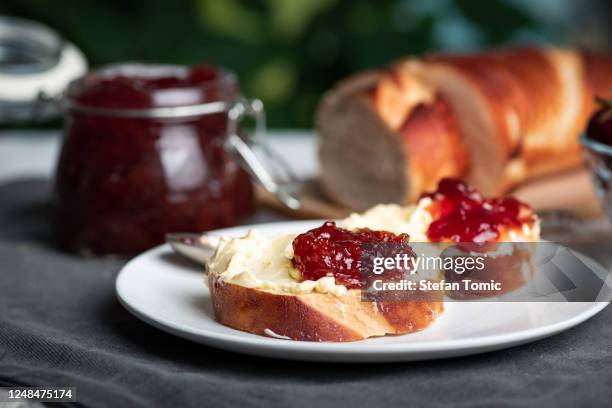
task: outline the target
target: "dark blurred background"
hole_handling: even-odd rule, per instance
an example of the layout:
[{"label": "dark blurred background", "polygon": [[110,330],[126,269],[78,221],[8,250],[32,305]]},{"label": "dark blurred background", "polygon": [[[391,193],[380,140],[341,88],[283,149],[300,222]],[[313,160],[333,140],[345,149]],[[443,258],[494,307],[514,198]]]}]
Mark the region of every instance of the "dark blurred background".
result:
[{"label": "dark blurred background", "polygon": [[611,38],[612,4],[609,0],[383,0],[375,1],[353,0],[107,0],[0,0],[0,13],[33,19],[51,26],[83,50],[91,66],[121,61],[139,61],[190,64],[207,62],[227,67],[239,73],[244,91],[248,96],[262,98],[266,104],[270,127],[311,127],[314,110],[322,93],[339,79],[361,69],[387,63],[405,54],[417,54],[437,50],[462,51],[516,42],[539,42],[599,49],[607,48]]}]

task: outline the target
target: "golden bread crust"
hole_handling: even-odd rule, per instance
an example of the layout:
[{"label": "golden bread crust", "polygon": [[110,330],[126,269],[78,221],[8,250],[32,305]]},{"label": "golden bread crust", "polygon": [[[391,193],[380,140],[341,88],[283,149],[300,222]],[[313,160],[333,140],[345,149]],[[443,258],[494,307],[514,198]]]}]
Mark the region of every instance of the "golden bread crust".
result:
[{"label": "golden bread crust", "polygon": [[302,341],[329,342],[344,342],[360,340],[370,337],[391,334],[403,334],[421,330],[430,325],[443,310],[443,293],[435,294],[436,298],[426,302],[377,302],[362,301],[360,290],[351,290],[344,296],[316,293],[294,295],[249,288],[225,282],[215,274],[211,274],[208,279],[212,302],[216,320],[222,324],[243,331],[256,334]]}]

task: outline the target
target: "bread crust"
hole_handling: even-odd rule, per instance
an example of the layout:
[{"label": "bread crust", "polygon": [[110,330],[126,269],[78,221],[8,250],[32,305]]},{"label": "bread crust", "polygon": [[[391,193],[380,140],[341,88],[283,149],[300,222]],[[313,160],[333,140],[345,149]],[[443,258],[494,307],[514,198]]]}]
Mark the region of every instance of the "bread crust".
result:
[{"label": "bread crust", "polygon": [[612,97],[612,54],[605,54],[593,52],[585,52],[584,54],[585,68],[587,83],[593,95],[608,99]]},{"label": "bread crust", "polygon": [[[449,104],[440,94],[431,104],[421,104],[417,106],[404,122],[398,131],[404,143],[406,154],[410,158],[409,163],[410,190],[409,195],[404,202],[413,202],[418,200],[423,192],[435,190],[439,179],[446,177],[456,177],[465,173],[469,164],[469,156],[461,139],[460,132]],[[422,137],[425,133],[428,137]]]},{"label": "bread crust", "polygon": [[441,293],[433,295],[431,301],[417,302],[376,302],[362,301],[360,290],[351,290],[343,296],[318,293],[296,294],[280,293],[245,287],[224,281],[215,274],[210,274],[208,280],[215,318],[220,323],[238,330],[260,335],[303,341],[326,342],[346,342],[360,340],[371,337],[392,334],[404,334],[421,330],[430,325],[443,310],[443,297]]}]

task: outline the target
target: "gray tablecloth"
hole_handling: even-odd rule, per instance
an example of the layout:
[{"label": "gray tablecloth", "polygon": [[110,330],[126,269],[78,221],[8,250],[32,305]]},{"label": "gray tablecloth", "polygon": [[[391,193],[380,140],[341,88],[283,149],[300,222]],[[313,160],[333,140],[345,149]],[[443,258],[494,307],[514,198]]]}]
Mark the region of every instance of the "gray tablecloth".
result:
[{"label": "gray tablecloth", "polygon": [[85,259],[58,252],[50,243],[47,230],[46,185],[43,180],[25,180],[0,186],[0,385],[76,386],[78,402],[85,406],[177,406],[212,407],[297,406],[301,407],[386,406],[514,406],[597,407],[610,406],[612,399],[612,307],[608,308],[584,324],[548,339],[520,347],[476,356],[428,362],[362,365],[318,364],[269,360],[217,350],[185,341],[155,329],[133,317],[118,304],[114,294],[114,278],[125,260],[115,259]]}]

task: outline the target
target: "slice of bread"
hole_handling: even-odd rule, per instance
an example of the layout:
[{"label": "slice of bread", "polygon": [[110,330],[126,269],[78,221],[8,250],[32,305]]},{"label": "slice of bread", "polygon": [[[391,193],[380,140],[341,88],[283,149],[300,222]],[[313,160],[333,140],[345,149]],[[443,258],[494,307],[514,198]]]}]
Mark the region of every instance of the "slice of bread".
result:
[{"label": "slice of bread", "polygon": [[442,291],[431,295],[430,301],[415,302],[384,302],[362,301],[360,290],[354,289],[341,296],[313,292],[304,294],[284,293],[245,287],[224,281],[216,273],[210,273],[208,280],[215,317],[218,322],[235,329],[260,335],[291,340],[325,342],[344,342],[360,340],[376,336],[404,334],[421,330],[430,325],[443,310],[443,296]]},{"label": "slice of bread", "polygon": [[[459,251],[458,256],[484,256],[483,263],[485,267],[481,270],[475,268],[460,274],[451,269],[444,271],[445,280],[450,283],[459,282],[460,290],[451,289],[446,291],[447,296],[454,299],[478,299],[499,297],[523,287],[533,278],[535,271],[533,258],[536,250],[535,243],[528,243],[524,242],[514,243],[501,243],[482,254],[471,254]],[[499,285],[499,289],[474,289],[470,287],[471,283],[477,284],[482,283],[495,283]],[[446,249],[457,253],[457,247]],[[449,254],[443,252],[442,257]]]}]

